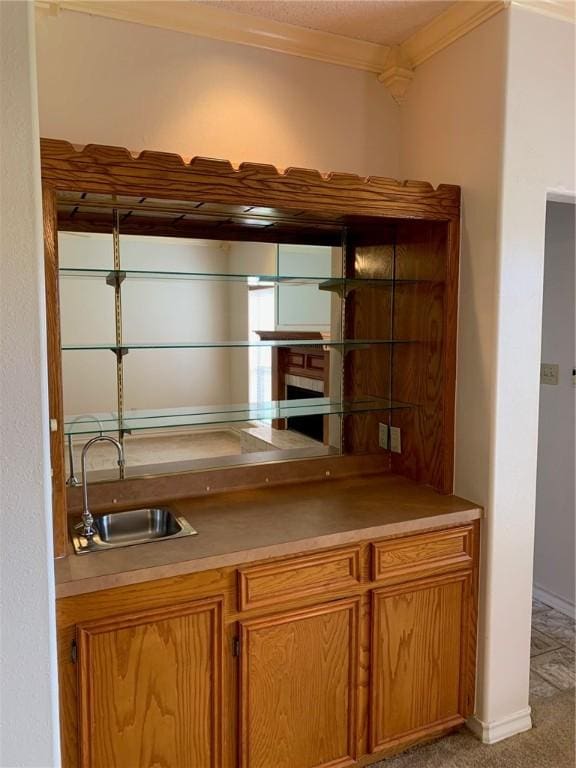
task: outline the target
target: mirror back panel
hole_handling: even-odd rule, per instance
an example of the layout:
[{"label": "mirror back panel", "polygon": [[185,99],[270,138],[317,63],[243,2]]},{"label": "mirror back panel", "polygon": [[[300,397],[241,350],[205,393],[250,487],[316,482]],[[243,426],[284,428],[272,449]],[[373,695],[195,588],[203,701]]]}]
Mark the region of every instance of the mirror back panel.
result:
[{"label": "mirror back panel", "polygon": [[[268,483],[310,480],[364,472],[395,472],[449,493],[452,489],[459,213],[458,187],[357,177],[294,169],[281,174],[271,167],[194,159],[189,165],[174,156],[145,152],[137,157],[117,148],[90,146],[79,152],[64,142],[42,140],[45,221],[50,407],[57,428],[52,435],[56,551],[65,552],[66,511],[80,507],[81,448],[94,434],[110,434],[123,441],[127,463],[119,469],[110,450],[94,450],[87,466],[87,479],[94,484],[94,509]],[[400,430],[401,448],[390,443],[392,428]]]}]

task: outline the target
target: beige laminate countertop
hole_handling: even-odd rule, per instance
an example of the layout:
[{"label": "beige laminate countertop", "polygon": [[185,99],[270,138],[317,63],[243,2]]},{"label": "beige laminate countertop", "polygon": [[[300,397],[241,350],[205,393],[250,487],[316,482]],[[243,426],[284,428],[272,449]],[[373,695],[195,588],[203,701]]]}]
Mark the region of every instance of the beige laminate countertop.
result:
[{"label": "beige laminate countertop", "polygon": [[261,560],[356,542],[462,524],[481,518],[482,510],[478,505],[455,496],[443,496],[430,489],[393,475],[358,477],[222,493],[175,502],[169,505],[178,513],[185,516],[198,532],[196,536],[80,555],[71,554],[55,562],[57,598]]}]

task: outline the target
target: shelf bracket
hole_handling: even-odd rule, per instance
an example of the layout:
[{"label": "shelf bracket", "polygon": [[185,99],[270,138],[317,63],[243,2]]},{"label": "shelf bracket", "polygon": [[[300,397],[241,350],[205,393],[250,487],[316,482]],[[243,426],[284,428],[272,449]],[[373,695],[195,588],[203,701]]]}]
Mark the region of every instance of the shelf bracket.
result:
[{"label": "shelf bracket", "polygon": [[120,427],[119,431],[122,437],[126,435],[131,435],[133,430],[130,428],[125,427],[124,423],[122,423]]},{"label": "shelf bracket", "polygon": [[115,270],[108,273],[106,277],[106,284],[112,287],[117,288],[123,283],[126,278],[126,272],[124,271]]},{"label": "shelf bracket", "polygon": [[117,361],[120,361],[123,357],[129,353],[129,347],[120,346],[118,347],[110,347],[109,349],[116,355],[117,359]]},{"label": "shelf bracket", "polygon": [[322,290],[337,293],[340,298],[347,298],[351,291],[355,290],[356,286],[348,284],[327,281],[319,284],[319,289]]}]

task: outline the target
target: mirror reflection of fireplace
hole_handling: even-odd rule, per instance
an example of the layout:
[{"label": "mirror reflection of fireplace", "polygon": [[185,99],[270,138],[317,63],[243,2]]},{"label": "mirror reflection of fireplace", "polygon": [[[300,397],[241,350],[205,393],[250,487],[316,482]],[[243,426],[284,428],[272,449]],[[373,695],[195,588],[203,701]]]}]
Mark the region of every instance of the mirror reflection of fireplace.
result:
[{"label": "mirror reflection of fireplace", "polygon": [[[324,441],[324,416],[321,414],[308,414],[299,416],[291,417],[287,419],[287,428],[305,435],[320,442]],[[294,400],[304,398],[322,398],[324,395],[320,392],[298,386],[288,384],[286,387],[286,400]]]}]

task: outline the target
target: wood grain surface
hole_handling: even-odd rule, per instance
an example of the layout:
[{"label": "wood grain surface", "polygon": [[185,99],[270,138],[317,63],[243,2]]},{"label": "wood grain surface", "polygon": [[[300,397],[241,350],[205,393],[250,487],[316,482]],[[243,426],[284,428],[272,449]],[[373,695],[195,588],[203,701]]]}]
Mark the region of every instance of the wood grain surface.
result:
[{"label": "wood grain surface", "polygon": [[332,768],[353,765],[356,752],[356,731],[359,598],[319,606],[303,611],[275,615],[265,619],[241,622],[241,681],[240,685],[241,729],[240,767],[245,768]]},{"label": "wood grain surface", "polygon": [[[238,570],[235,566],[100,591],[57,600],[57,611],[63,767],[79,767],[79,697],[84,713],[83,734],[90,733],[92,699],[103,694],[90,692],[90,674],[96,675],[96,684],[111,689],[116,704],[105,716],[110,719],[137,706],[127,675],[120,680],[103,669],[114,668],[102,661],[112,659],[117,666],[123,649],[128,649],[134,665],[142,663],[142,682],[147,681],[157,665],[180,663],[170,640],[167,652],[159,653],[158,628],[168,622],[167,638],[176,637],[175,645],[187,643],[184,627],[207,627],[202,615],[206,610],[221,614],[223,627],[222,708],[224,723],[221,768],[238,768],[240,748],[247,750],[247,761],[254,744],[245,732],[250,716],[246,707],[256,705],[259,737],[253,758],[264,762],[264,754],[278,736],[278,751],[270,753],[280,766],[287,764],[293,729],[304,727],[296,741],[301,756],[310,749],[310,768],[316,759],[347,766],[355,754],[360,766],[412,744],[447,732],[472,713],[474,704],[478,554],[478,522],[471,526],[459,526],[434,533],[440,539],[472,536],[472,562],[460,561],[456,567],[445,559],[434,559],[433,571],[416,581],[409,571],[400,584],[381,587],[382,582],[373,581],[375,544],[400,551],[404,542],[409,546],[399,560],[410,563],[414,537],[395,536],[385,540],[366,540],[359,545],[357,582],[334,585],[329,597],[317,593],[282,595],[282,613],[275,604],[241,610]],[[392,686],[406,720],[392,720],[384,741],[374,747],[374,709],[378,694]],[[337,732],[331,719],[322,735],[311,736],[300,708],[325,701],[324,686],[330,703],[338,695],[335,707]],[[72,643],[80,631],[86,632],[88,646],[101,642],[97,663],[89,662],[80,677],[71,656]],[[253,567],[284,572],[300,559],[291,557],[263,561]],[[330,673],[333,663],[348,670],[351,657],[357,658],[356,683],[346,682],[339,672]],[[429,685],[434,698],[418,707],[411,692],[414,685]],[[445,710],[433,701],[454,703],[453,674],[458,673],[456,715],[443,719]],[[106,742],[106,758],[130,734],[113,730],[106,720],[113,746]],[[350,693],[355,684],[355,736],[343,728],[352,715]],[[310,554],[311,559],[342,555],[342,547]],[[243,632],[249,634],[240,645],[240,659],[233,655],[233,640]],[[402,730],[417,721],[418,712],[433,719],[413,730]],[[383,700],[377,700],[382,729],[389,726]],[[148,636],[152,652],[140,659],[137,650]],[[443,659],[444,633],[455,659]],[[147,743],[142,732],[137,738],[134,755]],[[155,703],[149,700],[137,712],[149,707],[156,724]],[[402,662],[393,669],[393,649],[397,650]],[[318,660],[311,673],[306,660],[307,655]],[[256,638],[258,655],[251,653],[250,638]],[[447,695],[433,686],[449,683]],[[268,729],[267,717],[275,722],[276,731]],[[353,624],[356,650],[350,644]],[[459,610],[461,621],[457,631],[455,617]],[[198,609],[200,625],[191,616]],[[274,710],[277,698],[283,713]],[[244,708],[244,720],[240,717],[239,704]],[[80,646],[79,662],[86,658]],[[285,682],[295,669],[294,681]],[[318,717],[329,717],[322,708]],[[145,698],[148,688],[138,689]],[[258,692],[251,694],[252,680]],[[169,703],[172,694],[162,693]],[[460,638],[456,651],[456,630]],[[383,648],[391,653],[382,657]]]},{"label": "wood grain surface", "polygon": [[64,453],[64,421],[62,381],[59,284],[59,276],[57,218],[57,206],[55,189],[43,183],[44,270],[46,306],[49,415],[58,428],[50,433],[50,448],[52,475],[52,489],[54,556],[61,557],[66,554],[68,541],[67,518],[66,475]]},{"label": "wood grain surface", "polygon": [[196,768],[221,768],[222,646],[221,602],[209,601],[154,610],[78,625],[80,713],[80,765],[84,768],[169,768],[189,766]]},{"label": "wood grain surface", "polygon": [[382,580],[392,582],[424,575],[431,570],[473,567],[473,524],[439,532],[432,532],[377,542],[373,546],[373,579],[377,581]]},{"label": "wood grain surface", "polygon": [[468,608],[468,587],[471,577],[470,573],[442,576],[373,592],[373,624],[371,702],[371,750],[376,753],[391,744],[426,732],[440,725],[445,727],[465,720],[461,707],[462,660],[467,651],[467,637],[462,633]]},{"label": "wood grain surface", "polygon": [[331,551],[326,553],[289,558],[280,562],[250,566],[239,569],[239,592],[240,610],[247,610],[258,607],[273,605],[307,595],[327,593],[357,586],[360,578],[360,546]]},{"label": "wood grain surface", "polygon": [[452,185],[440,185],[435,189],[427,182],[411,181],[399,182],[392,179],[377,177],[362,178],[354,174],[342,173],[321,174],[316,170],[290,168],[283,172],[270,165],[243,163],[236,170],[229,161],[195,157],[188,163],[176,154],[145,151],[136,156],[122,148],[89,144],[78,151],[68,142],[50,139],[41,139],[42,174],[45,181],[62,190],[107,193],[169,199],[238,204],[356,215],[406,217],[446,220],[459,217],[460,188]]},{"label": "wood grain surface", "polygon": [[453,491],[453,465],[455,388],[455,343],[457,307],[457,259],[453,251],[451,235],[447,224],[435,222],[400,222],[397,227],[396,272],[399,279],[418,282],[398,283],[395,288],[393,325],[395,338],[411,338],[417,343],[395,345],[392,352],[392,399],[415,404],[414,408],[392,412],[392,425],[400,428],[402,437],[402,452],[392,454],[392,470],[433,487],[444,494]]}]

